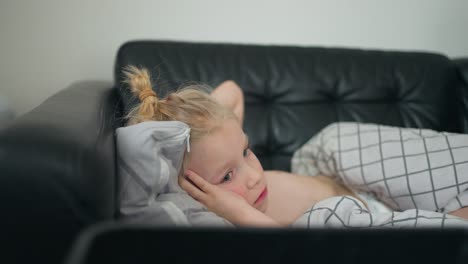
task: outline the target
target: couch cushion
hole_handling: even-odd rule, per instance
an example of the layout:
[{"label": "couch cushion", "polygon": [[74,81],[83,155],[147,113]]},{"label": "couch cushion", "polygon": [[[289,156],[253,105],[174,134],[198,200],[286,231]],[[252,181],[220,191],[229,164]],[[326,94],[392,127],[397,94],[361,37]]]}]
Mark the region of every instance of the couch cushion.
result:
[{"label": "couch cushion", "polygon": [[[136,41],[124,44],[119,50],[115,68],[115,80],[118,84],[124,77],[121,72],[124,66],[131,64],[147,67],[154,78],[156,88],[161,96],[189,81],[199,81],[215,86],[227,79],[235,80],[245,91],[246,112],[244,128],[249,137],[253,149],[266,169],[290,170],[290,160],[293,152],[323,127],[335,121],[354,121],[378,123],[386,125],[426,128],[456,132],[460,132],[460,120],[456,113],[457,84],[458,78],[452,61],[443,55],[426,53],[378,51],[350,49],[222,44],[201,44],[164,41]],[[136,103],[124,85],[117,85],[127,110]]]}]

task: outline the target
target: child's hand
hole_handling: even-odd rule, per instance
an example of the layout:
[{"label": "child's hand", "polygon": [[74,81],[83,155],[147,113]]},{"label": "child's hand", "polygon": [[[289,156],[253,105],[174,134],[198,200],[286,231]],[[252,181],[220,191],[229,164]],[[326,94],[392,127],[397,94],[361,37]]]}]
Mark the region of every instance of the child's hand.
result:
[{"label": "child's hand", "polygon": [[185,176],[189,179],[181,178],[179,182],[180,186],[192,197],[207,207],[211,211],[224,218],[234,224],[245,224],[245,216],[252,210],[257,210],[250,205],[249,205],[244,198],[237,194],[223,189],[211,184],[192,171],[187,171]]}]

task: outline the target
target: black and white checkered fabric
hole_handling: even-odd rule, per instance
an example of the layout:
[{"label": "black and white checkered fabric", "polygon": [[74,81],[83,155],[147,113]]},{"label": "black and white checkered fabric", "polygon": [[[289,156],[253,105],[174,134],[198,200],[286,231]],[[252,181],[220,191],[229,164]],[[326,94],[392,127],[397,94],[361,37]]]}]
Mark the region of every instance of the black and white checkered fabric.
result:
[{"label": "black and white checkered fabric", "polygon": [[398,211],[373,213],[369,212],[361,201],[351,196],[335,196],[319,202],[295,221],[290,227],[311,228],[320,228],[324,227],[339,228],[415,228],[413,227],[450,228],[457,227],[468,228],[468,221],[451,215],[423,210],[413,209],[406,210],[399,212]]},{"label": "black and white checkered fabric", "polygon": [[[310,219],[316,219],[311,223],[320,224],[335,223],[339,226],[442,226],[457,222],[467,226],[468,222],[452,216],[443,214],[468,206],[468,135],[434,131],[426,129],[403,128],[352,122],[343,122],[330,124],[295,152],[292,161],[292,172],[304,175],[327,175],[357,191],[371,193],[395,212],[376,215],[367,211],[360,201],[351,197],[336,197],[322,201],[305,214],[302,220],[302,225],[310,226]],[[324,220],[319,214],[327,215]]]}]

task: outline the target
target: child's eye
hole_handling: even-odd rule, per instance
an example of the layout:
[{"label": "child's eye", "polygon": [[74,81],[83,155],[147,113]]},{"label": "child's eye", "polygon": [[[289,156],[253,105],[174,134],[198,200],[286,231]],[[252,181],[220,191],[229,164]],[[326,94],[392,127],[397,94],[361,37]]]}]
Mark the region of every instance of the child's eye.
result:
[{"label": "child's eye", "polygon": [[230,172],[226,174],[223,178],[221,182],[222,183],[224,183],[230,181],[232,178],[232,172]]},{"label": "child's eye", "polygon": [[243,156],[246,157],[247,156],[249,152],[249,148],[246,148],[243,152]]}]

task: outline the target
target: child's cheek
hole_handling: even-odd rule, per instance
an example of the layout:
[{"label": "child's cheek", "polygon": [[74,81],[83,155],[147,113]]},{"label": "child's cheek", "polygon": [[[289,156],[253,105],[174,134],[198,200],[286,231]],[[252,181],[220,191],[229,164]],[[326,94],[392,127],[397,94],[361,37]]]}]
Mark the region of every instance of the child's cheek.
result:
[{"label": "child's cheek", "polygon": [[232,187],[230,188],[229,189],[229,190],[245,198],[246,198],[246,193],[245,189],[240,188],[236,187]]}]

